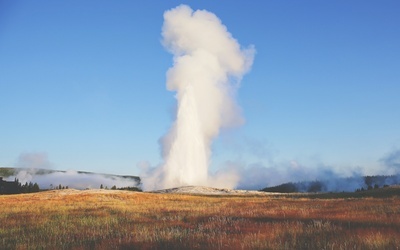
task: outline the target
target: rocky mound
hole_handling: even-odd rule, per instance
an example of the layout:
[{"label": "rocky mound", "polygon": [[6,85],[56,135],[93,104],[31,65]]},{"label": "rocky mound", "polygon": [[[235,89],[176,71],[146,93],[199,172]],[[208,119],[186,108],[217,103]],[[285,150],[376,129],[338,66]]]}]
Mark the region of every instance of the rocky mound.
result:
[{"label": "rocky mound", "polygon": [[224,189],[220,188],[216,188],[200,186],[183,186],[185,187],[181,187],[152,191],[152,193],[170,193],[189,194],[210,195],[244,195],[248,194],[257,195],[266,195],[267,193],[265,192],[245,190]]}]

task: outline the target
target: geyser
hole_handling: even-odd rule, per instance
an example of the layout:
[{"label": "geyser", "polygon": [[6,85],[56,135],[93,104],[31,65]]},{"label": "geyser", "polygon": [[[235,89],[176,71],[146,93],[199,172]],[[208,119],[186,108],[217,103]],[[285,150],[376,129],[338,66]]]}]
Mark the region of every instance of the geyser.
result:
[{"label": "geyser", "polygon": [[[189,6],[181,5],[164,13],[164,22],[162,30],[163,42],[164,47],[173,55],[173,66],[167,71],[167,90],[176,92],[177,106],[176,119],[170,130],[161,140],[161,144],[164,162],[148,176],[144,178],[144,189],[156,189],[190,185],[213,185],[208,175],[208,166],[210,162],[212,140],[217,136],[221,128],[232,127],[243,123],[243,119],[239,108],[235,101],[235,93],[243,74],[249,70],[252,64],[254,53],[253,46],[243,50],[216,15],[204,10],[193,11]],[[221,175],[217,178],[221,182]]]}]

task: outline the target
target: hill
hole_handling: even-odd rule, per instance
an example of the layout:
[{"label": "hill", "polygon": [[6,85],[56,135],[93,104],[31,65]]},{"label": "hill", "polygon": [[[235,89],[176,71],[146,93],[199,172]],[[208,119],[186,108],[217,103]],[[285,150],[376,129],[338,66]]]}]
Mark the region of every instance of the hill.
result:
[{"label": "hill", "polygon": [[307,192],[315,193],[326,192],[348,192],[361,191],[375,189],[388,186],[396,185],[400,185],[400,175],[392,175],[388,176],[382,175],[376,176],[368,176],[358,177],[340,178],[330,179],[319,181],[320,180],[314,181],[292,182],[282,184],[277,186],[267,187],[260,191],[270,192],[286,193]]},{"label": "hill", "polygon": [[[106,190],[68,190],[51,190],[38,193],[0,196],[0,249],[350,249],[396,249],[400,244],[400,201],[399,197],[385,198],[351,199],[317,199],[309,198],[319,194],[283,194],[277,195],[264,192],[264,195],[200,195],[168,193],[168,194]],[[382,188],[374,191],[389,191],[390,188]]]},{"label": "hill", "polygon": [[[21,171],[32,171],[37,175],[44,175],[54,173],[66,173],[69,171],[60,170],[40,169],[34,169],[16,168],[12,168],[0,167],[0,176],[4,177],[6,178],[14,175]],[[99,173],[83,171],[75,171],[79,174],[83,174],[100,175],[108,177],[114,177],[130,179],[140,182],[141,181],[140,177],[136,176],[126,175],[117,175],[111,174]]]},{"label": "hill", "polygon": [[205,195],[265,195],[268,193],[258,191],[250,190],[238,190],[221,188],[217,188],[201,186],[182,186],[184,187],[179,187],[154,191],[150,192],[152,193],[183,194]]}]

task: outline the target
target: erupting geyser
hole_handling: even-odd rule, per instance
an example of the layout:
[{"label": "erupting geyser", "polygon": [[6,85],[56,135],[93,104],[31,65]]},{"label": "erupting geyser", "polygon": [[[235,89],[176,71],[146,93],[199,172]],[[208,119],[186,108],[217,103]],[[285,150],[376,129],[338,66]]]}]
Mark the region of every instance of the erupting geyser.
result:
[{"label": "erupting geyser", "polygon": [[194,11],[186,5],[181,5],[164,13],[164,22],[162,30],[163,44],[167,50],[173,54],[174,63],[167,73],[167,90],[176,91],[177,105],[176,120],[168,133],[161,139],[164,162],[158,169],[154,170],[149,178],[144,178],[144,189],[168,188],[189,185],[210,185],[208,174],[208,169],[211,153],[210,148],[212,141],[218,134],[221,128],[243,124],[240,110],[235,101],[234,97],[242,75],[250,69],[253,60],[254,48],[242,49],[216,15],[204,10]]}]

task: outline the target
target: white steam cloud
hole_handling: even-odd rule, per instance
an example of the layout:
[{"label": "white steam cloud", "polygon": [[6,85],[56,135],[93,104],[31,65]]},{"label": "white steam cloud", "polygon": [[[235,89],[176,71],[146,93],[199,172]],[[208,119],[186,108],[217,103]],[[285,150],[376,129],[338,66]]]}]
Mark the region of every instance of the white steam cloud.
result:
[{"label": "white steam cloud", "polygon": [[43,152],[31,152],[29,153],[21,153],[18,158],[16,163],[16,167],[20,168],[24,168],[33,169],[43,168],[47,169],[52,167],[52,164],[49,162],[47,154]]},{"label": "white steam cloud", "polygon": [[210,148],[212,141],[219,133],[222,128],[237,126],[243,123],[240,109],[235,101],[235,94],[242,76],[249,70],[253,62],[254,48],[243,49],[227,30],[216,15],[204,10],[194,11],[186,5],[181,5],[164,13],[164,24],[162,30],[163,44],[167,50],[173,54],[174,63],[167,73],[167,90],[176,91],[177,105],[176,119],[169,132],[161,140],[162,151],[164,163],[143,178],[144,189],[155,189],[189,185],[213,185],[217,182],[228,187],[233,187],[238,179],[235,174],[223,176],[210,177],[208,173],[208,166],[210,162],[211,152]]},{"label": "white steam cloud", "polygon": [[[244,162],[239,160],[235,161],[227,161],[219,171],[223,172],[235,171],[240,177],[236,187],[239,189],[245,189],[256,190],[279,185],[290,182],[295,183],[302,183],[298,186],[300,191],[306,192],[312,183],[318,181],[322,186],[321,192],[339,192],[346,191],[351,192],[361,188],[367,189],[369,185],[374,186],[376,183],[380,188],[384,185],[394,185],[400,183],[400,150],[393,150],[380,159],[373,163],[375,168],[371,169],[356,165],[331,165],[315,159],[306,163],[307,164],[294,160],[275,161],[268,153],[266,148],[263,158],[258,161],[251,163]],[[375,176],[375,178],[371,183],[367,183],[366,176]],[[240,150],[246,150],[244,146]],[[253,151],[252,154],[259,154]]]},{"label": "white steam cloud", "polygon": [[95,173],[79,172],[72,170],[65,171],[51,170],[53,165],[49,160],[47,154],[43,152],[29,152],[25,153],[21,153],[18,157],[15,164],[15,173],[5,179],[8,181],[13,181],[17,178],[20,183],[24,184],[28,182],[37,183],[41,189],[49,189],[54,188],[60,185],[71,188],[79,189],[98,188],[102,185],[109,188],[116,186],[116,188],[133,187],[137,187],[140,185],[139,180],[134,179],[129,177],[113,175],[99,174]]},{"label": "white steam cloud", "polygon": [[48,172],[48,173],[35,169],[21,169],[14,175],[9,177],[7,180],[12,181],[16,178],[18,179],[20,183],[24,184],[27,182],[37,183],[41,189],[51,189],[59,186],[60,185],[66,187],[77,189],[97,189],[101,186],[110,188],[114,186],[115,184],[116,188],[131,187],[136,187],[139,185],[138,181],[120,176],[98,174],[94,173],[86,173],[78,172],[74,170]]}]

